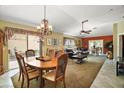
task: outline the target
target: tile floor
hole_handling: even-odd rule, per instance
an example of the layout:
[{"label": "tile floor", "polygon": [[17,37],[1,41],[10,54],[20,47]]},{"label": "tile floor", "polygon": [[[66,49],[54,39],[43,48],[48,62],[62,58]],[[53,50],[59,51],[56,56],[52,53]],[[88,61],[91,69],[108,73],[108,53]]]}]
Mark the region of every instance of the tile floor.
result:
[{"label": "tile floor", "polygon": [[0,88],[13,88],[13,84],[11,80],[11,77],[16,74],[19,70],[20,69],[14,69],[12,70],[11,70],[0,76]]},{"label": "tile floor", "polygon": [[91,86],[91,88],[124,88],[124,75],[122,75],[116,76],[116,61],[110,60],[106,60],[104,64],[100,70],[97,76]]}]

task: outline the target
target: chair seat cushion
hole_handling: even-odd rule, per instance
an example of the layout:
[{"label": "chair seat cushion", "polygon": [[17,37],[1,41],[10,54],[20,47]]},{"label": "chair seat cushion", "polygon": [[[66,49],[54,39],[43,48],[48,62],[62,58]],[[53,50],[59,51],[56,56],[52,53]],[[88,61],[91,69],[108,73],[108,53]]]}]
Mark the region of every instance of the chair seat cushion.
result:
[{"label": "chair seat cushion", "polygon": [[47,72],[47,73],[43,75],[43,78],[51,81],[55,81],[55,77],[56,71],[54,70],[50,71],[52,72]]},{"label": "chair seat cushion", "polygon": [[28,73],[29,79],[33,79],[37,77],[39,77],[39,71],[32,71]]},{"label": "chair seat cushion", "polygon": [[28,69],[27,72],[30,73],[38,70],[34,68],[35,69]]}]

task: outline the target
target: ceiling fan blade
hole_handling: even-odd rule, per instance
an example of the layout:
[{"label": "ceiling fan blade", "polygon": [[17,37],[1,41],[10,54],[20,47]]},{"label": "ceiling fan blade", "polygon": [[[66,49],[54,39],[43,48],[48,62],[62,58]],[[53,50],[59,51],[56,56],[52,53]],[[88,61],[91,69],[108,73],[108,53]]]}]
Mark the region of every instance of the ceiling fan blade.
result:
[{"label": "ceiling fan blade", "polygon": [[91,30],[86,30],[88,31],[83,31],[80,33],[83,33],[90,34]]},{"label": "ceiling fan blade", "polygon": [[88,30],[85,32],[92,32],[92,30]]},{"label": "ceiling fan blade", "polygon": [[90,34],[90,32],[85,32],[86,34]]},{"label": "ceiling fan blade", "polygon": [[88,22],[88,20],[84,20],[84,21],[81,22],[83,23]]},{"label": "ceiling fan blade", "polygon": [[81,30],[83,31],[80,31],[80,35],[81,34],[85,31]]},{"label": "ceiling fan blade", "polygon": [[87,34],[91,34],[88,32],[84,32],[86,31],[82,32],[82,33]]}]

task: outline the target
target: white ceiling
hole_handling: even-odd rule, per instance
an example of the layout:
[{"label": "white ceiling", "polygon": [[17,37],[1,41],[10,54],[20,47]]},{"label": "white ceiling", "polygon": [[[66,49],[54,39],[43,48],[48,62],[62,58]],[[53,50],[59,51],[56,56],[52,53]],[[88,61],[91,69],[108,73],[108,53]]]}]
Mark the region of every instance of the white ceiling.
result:
[{"label": "white ceiling", "polygon": [[[71,5],[61,6],[47,5],[47,15],[46,13],[47,18],[49,21],[49,23],[53,25],[54,31],[59,32],[64,32],[62,33],[73,35],[73,36],[86,37],[100,36],[107,35],[112,35],[112,24],[119,21],[124,20],[124,18],[121,17],[124,16],[124,6],[122,5]],[[40,24],[40,23],[43,18],[43,6],[37,5],[1,5],[0,8],[0,19],[11,21],[13,22],[27,24],[35,27]],[[81,35],[79,34],[82,28],[81,26],[81,22],[86,19],[90,20],[88,22],[84,24],[84,29],[87,30],[92,30],[91,34],[85,34]],[[95,28],[97,29],[92,29]]]}]

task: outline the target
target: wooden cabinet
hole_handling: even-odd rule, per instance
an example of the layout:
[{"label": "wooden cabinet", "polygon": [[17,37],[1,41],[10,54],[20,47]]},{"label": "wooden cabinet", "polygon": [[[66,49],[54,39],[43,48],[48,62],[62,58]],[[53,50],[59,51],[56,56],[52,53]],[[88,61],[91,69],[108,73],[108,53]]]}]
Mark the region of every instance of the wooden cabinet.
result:
[{"label": "wooden cabinet", "polygon": [[0,29],[0,74],[4,73],[3,72],[3,37],[4,35],[2,31]]}]

